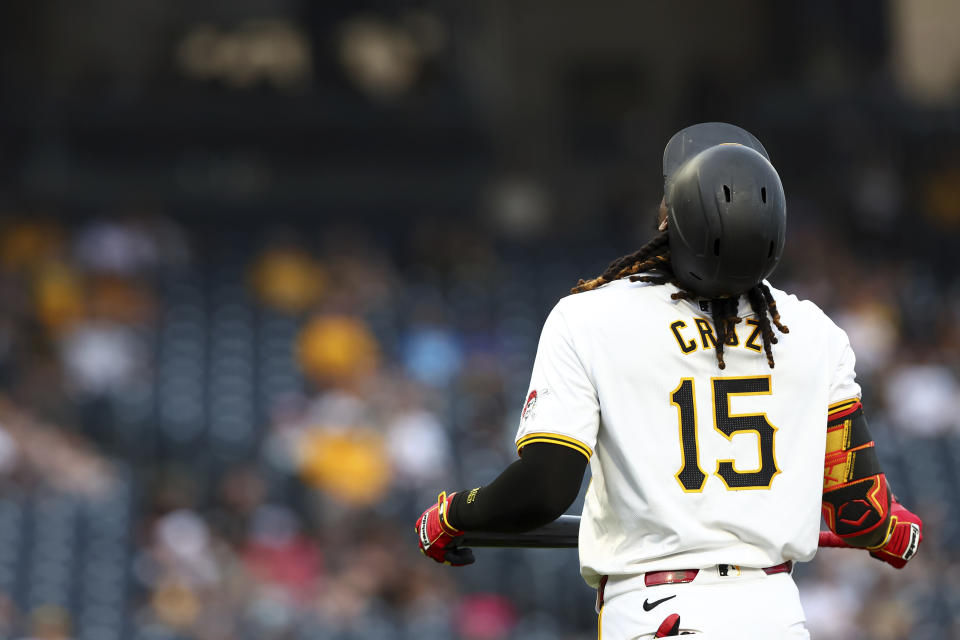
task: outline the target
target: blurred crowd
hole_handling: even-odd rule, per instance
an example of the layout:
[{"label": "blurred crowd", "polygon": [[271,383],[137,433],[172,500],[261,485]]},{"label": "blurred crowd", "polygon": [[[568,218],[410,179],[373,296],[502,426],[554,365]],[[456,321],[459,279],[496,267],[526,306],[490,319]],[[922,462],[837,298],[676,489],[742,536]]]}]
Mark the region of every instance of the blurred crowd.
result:
[{"label": "blurred crowd", "polygon": [[[381,238],[353,229],[258,229],[229,236],[240,270],[219,269],[221,237],[154,215],[141,214],[65,224],[33,216],[8,217],[0,231],[0,479],[6,499],[22,505],[46,495],[68,495],[81,502],[110,500],[117,483],[130,482],[129,524],[124,541],[126,609],[112,637],[183,640],[270,639],[567,639],[593,637],[592,595],[577,575],[575,554],[564,552],[481,551],[475,566],[457,571],[428,562],[417,553],[411,525],[439,491],[486,483],[515,456],[512,442],[541,323],[550,307],[574,282],[634,247],[582,247],[582,253],[538,263],[535,253],[504,248],[479,229],[416,229],[407,237]],[[960,290],[931,269],[936,256],[872,257],[815,222],[792,228],[786,260],[773,283],[819,304],[847,331],[856,352],[867,414],[896,492],[928,522],[925,545],[907,570],[899,573],[861,553],[828,550],[797,572],[812,632],[821,640],[960,636],[953,614],[960,602],[958,530],[947,507],[960,493],[960,476],[947,458],[942,477],[905,451],[960,452]],[[238,453],[205,434],[217,408],[212,395],[190,439],[162,432],[166,358],[164,336],[181,330],[181,316],[169,315],[179,284],[222,271],[226,280],[195,282],[205,317],[217,317],[217,287],[237,288],[253,320],[230,333],[229,340],[268,340],[263,326],[289,324],[293,331],[278,350],[297,374],[258,398],[252,417],[253,447]],[[52,640],[93,637],[70,594],[58,602],[37,602],[18,593],[28,586],[15,558],[9,593],[0,594],[0,637]],[[231,372],[264,366],[253,344],[250,357],[224,361]],[[200,359],[202,384],[215,390],[219,366]]]}]

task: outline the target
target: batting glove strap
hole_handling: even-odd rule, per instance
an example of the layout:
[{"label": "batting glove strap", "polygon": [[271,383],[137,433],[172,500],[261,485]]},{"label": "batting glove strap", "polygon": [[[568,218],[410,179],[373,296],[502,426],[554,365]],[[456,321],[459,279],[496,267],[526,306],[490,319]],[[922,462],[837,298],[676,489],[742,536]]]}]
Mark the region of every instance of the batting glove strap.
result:
[{"label": "batting glove strap", "polygon": [[425,511],[416,522],[415,529],[418,539],[418,545],[422,553],[438,562],[457,566],[465,564],[470,564],[473,560],[472,554],[464,553],[470,550],[459,550],[453,543],[455,538],[464,533],[451,525],[448,518],[449,508],[455,493],[448,495],[444,492],[440,492],[437,503]]},{"label": "batting glove strap", "polygon": [[438,503],[439,523],[444,532],[448,535],[453,536],[458,536],[463,534],[463,532],[450,524],[448,517],[451,504],[456,493],[450,494],[449,499],[443,491],[438,495]]},{"label": "batting glove strap", "polygon": [[922,540],[922,520],[895,501],[892,506],[892,513],[888,533],[883,544],[870,550],[873,557],[888,563],[899,569],[904,567],[908,561],[914,557]]}]

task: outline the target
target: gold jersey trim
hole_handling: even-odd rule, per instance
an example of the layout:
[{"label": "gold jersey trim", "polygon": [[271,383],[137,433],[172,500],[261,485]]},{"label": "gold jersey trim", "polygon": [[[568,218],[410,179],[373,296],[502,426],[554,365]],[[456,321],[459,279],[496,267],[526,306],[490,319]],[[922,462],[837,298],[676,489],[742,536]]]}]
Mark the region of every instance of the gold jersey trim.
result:
[{"label": "gold jersey trim", "polygon": [[557,444],[571,448],[583,454],[589,460],[593,453],[590,447],[576,439],[565,435],[549,433],[532,433],[524,436],[517,441],[517,450],[518,454],[525,445],[532,443],[539,442]]},{"label": "gold jersey trim", "polygon": [[860,398],[856,397],[844,400],[828,405],[828,414],[832,414],[847,408],[860,401]]}]

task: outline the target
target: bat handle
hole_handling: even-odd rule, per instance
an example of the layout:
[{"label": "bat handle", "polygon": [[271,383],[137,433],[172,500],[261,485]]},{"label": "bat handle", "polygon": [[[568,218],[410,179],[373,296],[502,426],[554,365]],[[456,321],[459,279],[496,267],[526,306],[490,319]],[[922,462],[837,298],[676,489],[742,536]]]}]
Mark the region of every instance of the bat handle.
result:
[{"label": "bat handle", "polygon": [[831,531],[820,531],[819,536],[819,547],[853,548],[848,544],[840,537]]}]

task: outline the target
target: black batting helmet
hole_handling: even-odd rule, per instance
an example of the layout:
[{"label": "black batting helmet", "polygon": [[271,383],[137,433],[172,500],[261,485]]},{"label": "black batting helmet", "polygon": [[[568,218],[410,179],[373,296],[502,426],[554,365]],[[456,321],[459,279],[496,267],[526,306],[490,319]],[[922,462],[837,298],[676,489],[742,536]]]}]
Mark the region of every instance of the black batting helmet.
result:
[{"label": "black batting helmet", "polygon": [[702,123],[683,129],[672,137],[665,148],[663,162],[671,264],[678,281],[689,291],[709,298],[740,294],[760,282],[772,272],[781,258],[785,239],[786,207],[781,181],[764,148],[756,138],[741,128],[725,123]]}]

